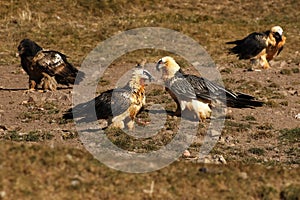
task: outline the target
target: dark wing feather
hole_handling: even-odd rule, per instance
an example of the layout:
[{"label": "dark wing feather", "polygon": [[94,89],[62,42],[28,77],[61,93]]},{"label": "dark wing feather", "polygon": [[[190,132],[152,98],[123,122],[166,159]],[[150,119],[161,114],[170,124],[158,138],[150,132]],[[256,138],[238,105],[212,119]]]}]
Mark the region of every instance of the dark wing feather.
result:
[{"label": "dark wing feather", "polygon": [[79,79],[77,80],[82,80],[83,76],[84,76],[82,72],[80,72],[67,61],[67,57],[63,54],[59,52],[55,51],[41,51],[37,53],[37,54],[33,59],[36,65],[37,65],[45,72],[51,76],[55,76],[56,81],[61,84],[67,85],[72,84],[74,84],[77,74],[78,74]]},{"label": "dark wing feather", "polygon": [[167,81],[166,82],[166,86],[177,98],[182,100],[185,99],[196,99],[196,95],[194,90],[192,86],[186,79],[186,78],[177,74],[177,76],[175,76]]},{"label": "dark wing feather", "polygon": [[284,47],[283,45],[281,48],[280,47],[277,53],[277,56],[280,54]]},{"label": "dark wing feather", "polygon": [[261,106],[264,104],[263,103],[259,101],[255,101],[253,96],[247,94],[239,93],[234,93],[219,85],[213,82],[212,82],[205,78],[196,76],[194,75],[184,75],[184,77],[190,84],[193,88],[197,98],[205,101],[209,101],[209,102],[217,100],[222,102],[226,104],[231,107],[239,107],[237,108],[250,107]]},{"label": "dark wing feather", "polygon": [[266,42],[268,35],[268,33],[267,32],[263,33],[259,33],[255,32],[248,35],[248,36],[241,40],[231,41],[233,42],[228,42],[225,44],[235,44],[236,46],[228,50],[232,53],[235,54],[240,58],[238,59],[249,59],[256,56],[257,55],[264,49],[267,47]]},{"label": "dark wing feather", "polygon": [[236,96],[235,94],[230,91],[227,90],[223,87],[215,83],[214,83],[203,77],[199,77],[194,75],[184,75],[184,76],[189,83],[191,84],[194,89],[195,93],[196,94],[198,99],[202,99],[207,101],[211,101],[216,99],[217,98],[222,101],[226,101],[226,97],[231,97],[235,98]]},{"label": "dark wing feather", "polygon": [[113,92],[111,100],[111,108],[113,116],[117,116],[123,113],[128,109],[131,104],[130,97],[131,97],[131,93],[129,90],[121,89],[115,89]]},{"label": "dark wing feather", "polygon": [[93,116],[95,116],[90,113],[96,112],[97,119],[107,119],[111,116],[115,116],[119,115],[127,110],[130,105],[130,91],[123,89],[117,89],[113,90],[109,90],[105,92],[102,93],[95,98],[87,102],[76,105],[74,108],[68,110],[63,116],[63,118],[68,119],[70,119],[76,116],[82,121],[87,122],[91,121]]}]

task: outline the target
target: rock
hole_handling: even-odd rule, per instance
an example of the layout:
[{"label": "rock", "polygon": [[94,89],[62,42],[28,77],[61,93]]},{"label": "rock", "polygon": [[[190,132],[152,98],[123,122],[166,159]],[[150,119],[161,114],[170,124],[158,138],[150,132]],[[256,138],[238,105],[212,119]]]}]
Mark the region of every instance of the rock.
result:
[{"label": "rock", "polygon": [[71,181],[71,186],[74,187],[78,187],[80,185],[80,181],[76,179],[75,179]]},{"label": "rock", "polygon": [[211,130],[211,136],[214,137],[218,137],[222,134],[220,132],[215,130]]},{"label": "rock", "polygon": [[300,114],[299,112],[296,116],[295,114],[295,119],[300,119]]},{"label": "rock", "polygon": [[187,150],[184,151],[182,156],[185,157],[190,157],[191,155],[189,151]]},{"label": "rock", "polygon": [[225,144],[225,140],[224,137],[220,137],[219,139],[219,143],[224,144]]},{"label": "rock", "polygon": [[298,91],[296,90],[288,90],[288,92],[286,92],[293,96],[296,95],[298,95]]},{"label": "rock", "polygon": [[244,180],[248,178],[248,176],[246,172],[241,172],[238,174],[239,178],[244,179]]},{"label": "rock", "polygon": [[208,164],[227,164],[226,160],[225,159],[222,155],[218,155],[210,156],[212,155],[208,155],[206,156],[201,158],[200,157],[198,161],[199,163],[202,162]]},{"label": "rock", "polygon": [[4,125],[0,125],[0,130],[5,130],[3,131],[8,130],[6,126]]},{"label": "rock", "polygon": [[217,164],[227,164],[226,160],[225,159],[222,155],[215,155],[214,158]]},{"label": "rock", "polygon": [[6,195],[6,192],[4,191],[0,191],[0,199],[4,199]]},{"label": "rock", "polygon": [[281,68],[287,65],[287,62],[286,61],[282,61],[280,64],[280,68]]},{"label": "rock", "polygon": [[230,143],[233,139],[233,137],[231,136],[227,136],[225,139],[226,144],[227,143]]}]

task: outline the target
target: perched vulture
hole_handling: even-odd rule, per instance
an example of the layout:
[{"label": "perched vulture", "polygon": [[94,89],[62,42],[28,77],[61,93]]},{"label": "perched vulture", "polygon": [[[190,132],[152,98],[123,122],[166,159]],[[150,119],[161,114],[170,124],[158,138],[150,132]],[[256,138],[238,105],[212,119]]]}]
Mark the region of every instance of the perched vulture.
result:
[{"label": "perched vulture", "polygon": [[38,88],[39,83],[44,91],[50,90],[53,91],[57,89],[57,84],[61,84],[66,85],[74,84],[77,76],[78,83],[84,78],[84,74],[76,69],[72,64],[67,61],[67,57],[63,54],[57,51],[49,50],[44,50],[37,44],[33,41],[29,39],[23,39],[20,43],[18,47],[18,53],[21,59],[21,66],[29,76],[29,92]]},{"label": "perched vulture", "polygon": [[265,69],[270,68],[269,61],[279,54],[282,50],[286,40],[286,38],[283,34],[283,29],[279,26],[274,26],[270,30],[263,32],[255,32],[250,34],[246,37],[244,39],[228,42],[225,44],[236,44],[233,48],[229,49],[230,53],[237,55],[239,59],[250,59],[252,63],[258,63]]},{"label": "perched vulture", "polygon": [[177,105],[176,115],[179,115],[181,111],[187,109],[194,112],[199,120],[203,121],[211,116],[211,107],[215,101],[221,102],[231,107],[242,108],[251,108],[261,106],[263,105],[263,103],[255,100],[253,96],[241,93],[235,93],[226,89],[218,84],[214,83],[203,77],[199,77],[194,75],[185,74],[181,73],[180,67],[172,57],[167,56],[160,59],[156,66],[157,71],[162,71],[162,77],[164,81],[167,90],[175,101]]},{"label": "perched vulture", "polygon": [[133,73],[129,82],[122,88],[118,88],[109,90],[102,93],[93,99],[87,102],[80,104],[76,105],[75,107],[70,109],[64,114],[63,118],[70,119],[74,117],[78,117],[80,122],[88,122],[92,120],[91,113],[96,112],[97,119],[107,119],[111,125],[111,126],[116,127],[123,129],[126,124],[129,129],[133,129],[134,125],[134,121],[135,117],[140,110],[145,104],[146,97],[145,94],[145,79],[150,81],[154,78],[147,70],[143,69],[135,69]]}]

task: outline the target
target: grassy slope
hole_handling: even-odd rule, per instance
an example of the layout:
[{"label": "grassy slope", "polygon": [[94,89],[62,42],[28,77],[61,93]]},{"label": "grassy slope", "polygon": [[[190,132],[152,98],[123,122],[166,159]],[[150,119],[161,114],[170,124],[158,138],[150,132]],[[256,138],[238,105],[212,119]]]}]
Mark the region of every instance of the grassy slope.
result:
[{"label": "grassy slope", "polygon": [[[224,42],[232,39],[239,38],[252,31],[263,30],[278,24],[283,27],[288,38],[288,42],[281,56],[293,62],[299,62],[299,56],[295,55],[298,50],[300,25],[299,14],[300,1],[278,1],[274,3],[263,1],[226,1],[222,3],[218,1],[185,2],[174,0],[162,2],[157,0],[147,1],[102,1],[66,0],[62,2],[29,1],[25,2],[5,0],[0,2],[0,65],[7,65],[16,64],[20,61],[15,57],[16,47],[20,40],[27,36],[47,48],[60,50],[70,56],[70,61],[79,65],[86,55],[100,42],[121,31],[137,27],[152,26],[160,26],[180,31],[196,40],[205,47],[218,64],[233,62],[224,52],[225,48]],[[118,172],[109,169],[96,161],[84,151],[65,146],[60,149],[51,149],[47,146],[36,144],[1,141],[0,150],[0,190],[6,191],[6,198],[23,197],[29,198],[33,196],[52,199],[66,199],[86,197],[117,198],[121,196],[125,198],[137,197],[147,199],[152,197],[143,190],[150,189],[151,181],[155,181],[153,198],[170,199],[196,196],[204,198],[208,197],[233,199],[238,196],[269,199],[278,198],[280,192],[284,190],[287,186],[299,182],[299,169],[290,169],[286,166],[276,165],[270,168],[264,166],[233,163],[228,166],[208,166],[209,173],[197,172],[201,165],[178,162],[166,168],[156,172],[139,175],[135,175]],[[239,172],[246,172],[247,178],[243,175]]]}]

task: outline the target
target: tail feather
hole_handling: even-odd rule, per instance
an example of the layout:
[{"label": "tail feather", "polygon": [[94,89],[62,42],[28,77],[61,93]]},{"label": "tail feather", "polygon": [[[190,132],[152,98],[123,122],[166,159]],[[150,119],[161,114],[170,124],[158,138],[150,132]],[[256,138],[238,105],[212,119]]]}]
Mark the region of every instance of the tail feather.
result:
[{"label": "tail feather", "polygon": [[260,107],[264,105],[265,104],[261,101],[255,100],[255,98],[253,96],[241,93],[240,93],[234,98],[231,97],[227,98],[227,106],[231,107],[240,108],[247,108]]},{"label": "tail feather", "polygon": [[242,43],[244,40],[234,40],[236,41],[231,41],[225,43],[227,44],[234,44],[238,45]]},{"label": "tail feather", "polygon": [[[66,67],[58,73],[55,76],[55,77],[58,82],[58,83],[66,85],[73,84],[77,83],[76,84],[80,83],[83,79],[85,75],[85,74],[74,67],[71,64],[67,63],[68,65],[68,67]],[[74,81],[77,80],[76,82]]]}]

